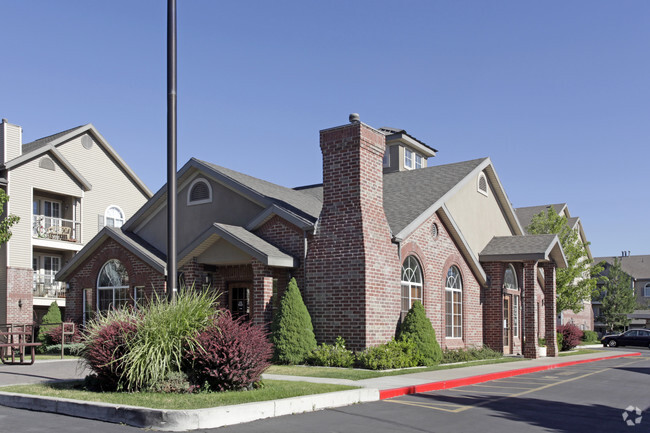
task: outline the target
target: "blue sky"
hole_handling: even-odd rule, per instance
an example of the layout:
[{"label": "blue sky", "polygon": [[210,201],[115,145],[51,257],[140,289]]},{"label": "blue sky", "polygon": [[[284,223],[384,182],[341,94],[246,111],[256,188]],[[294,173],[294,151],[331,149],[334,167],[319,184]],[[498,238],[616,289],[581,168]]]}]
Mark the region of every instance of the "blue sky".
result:
[{"label": "blue sky", "polygon": [[[643,0],[619,2],[592,0],[530,2],[518,1],[242,1],[178,0],[178,167],[193,156],[287,186],[320,183],[322,173],[318,130],[347,123],[348,113],[357,112],[368,125],[399,127],[440,151],[432,164],[443,164],[490,156],[514,207],[566,202],[572,214],[582,219],[594,256],[618,255],[623,249],[635,254],[650,254],[650,201],[648,167],[650,163],[650,2]],[[166,182],[166,1],[20,1],[0,0],[1,79],[0,116],[23,127],[24,143],[82,124],[92,123],[154,192]]]}]

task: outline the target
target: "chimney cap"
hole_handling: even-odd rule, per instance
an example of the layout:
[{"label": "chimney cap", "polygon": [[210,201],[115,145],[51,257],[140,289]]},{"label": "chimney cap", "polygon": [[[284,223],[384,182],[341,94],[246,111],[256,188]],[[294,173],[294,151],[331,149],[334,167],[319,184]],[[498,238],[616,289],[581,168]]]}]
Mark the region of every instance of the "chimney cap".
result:
[{"label": "chimney cap", "polygon": [[356,123],[360,122],[360,117],[358,113],[351,113],[349,116],[349,122],[352,123]]}]

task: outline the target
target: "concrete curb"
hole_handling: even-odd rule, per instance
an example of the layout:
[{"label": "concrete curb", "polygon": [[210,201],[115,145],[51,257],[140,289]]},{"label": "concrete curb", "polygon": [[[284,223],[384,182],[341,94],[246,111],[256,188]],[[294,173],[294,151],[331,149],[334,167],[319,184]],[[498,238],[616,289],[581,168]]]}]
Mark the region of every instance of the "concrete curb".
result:
[{"label": "concrete curb", "polygon": [[380,400],[411,394],[447,389],[475,384],[498,379],[515,376],[579,364],[630,356],[642,356],[637,352],[586,359],[539,366],[505,371],[467,377],[445,381],[440,381],[404,387],[382,390],[380,392]]},{"label": "concrete curb", "polygon": [[170,410],[156,409],[47,397],[38,397],[0,391],[0,405],[23,409],[67,415],[115,423],[122,423],[137,427],[166,431],[181,431],[222,427],[267,418],[313,411],[375,401],[379,400],[379,389],[361,388],[357,389],[268,401],[193,410]]}]

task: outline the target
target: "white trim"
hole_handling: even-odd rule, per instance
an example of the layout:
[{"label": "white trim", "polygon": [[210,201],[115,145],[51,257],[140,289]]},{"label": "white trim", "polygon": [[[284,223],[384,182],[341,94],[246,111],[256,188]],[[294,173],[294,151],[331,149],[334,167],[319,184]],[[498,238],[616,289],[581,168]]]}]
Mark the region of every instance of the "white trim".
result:
[{"label": "white trim", "polygon": [[[107,219],[108,219],[107,215],[109,210],[113,208],[117,209],[121,214],[122,216],[122,223],[118,226],[114,225],[110,227],[120,228],[126,222],[127,218],[125,213],[120,206],[116,205],[108,205],[106,209],[104,215],[104,226],[107,226]],[[116,218],[111,218],[114,219]]]},{"label": "white trim", "polygon": [[[488,181],[487,177],[484,172],[480,172],[478,175],[477,180],[477,192],[487,197],[488,197],[489,187]],[[483,179],[485,183],[485,190],[481,190],[481,180]]]},{"label": "white trim", "polygon": [[[406,147],[404,147],[404,168],[411,170],[415,168],[415,152],[410,149]],[[409,165],[407,165],[407,153],[408,151],[411,155],[410,162],[412,163]]]},{"label": "white trim", "polygon": [[[187,191],[187,206],[200,205],[200,204],[211,203],[213,198],[212,187],[210,183],[206,178],[202,177],[197,177],[191,182],[189,187]],[[208,190],[208,198],[206,199],[191,201],[191,194],[194,186],[199,183],[203,183],[207,186]]]}]

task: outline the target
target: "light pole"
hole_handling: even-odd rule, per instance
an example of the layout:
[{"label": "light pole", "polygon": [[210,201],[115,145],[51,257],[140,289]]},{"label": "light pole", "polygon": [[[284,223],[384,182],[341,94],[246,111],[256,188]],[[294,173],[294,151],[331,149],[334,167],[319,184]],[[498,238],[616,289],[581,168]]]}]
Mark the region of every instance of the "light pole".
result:
[{"label": "light pole", "polygon": [[168,0],[167,41],[167,85],[168,89],[167,102],[167,212],[167,229],[167,296],[170,303],[175,301],[177,286],[177,257],[176,234],[176,214],[177,184],[176,180],[177,162],[177,96],[176,92],[177,80],[177,54],[176,25],[176,0]]}]

